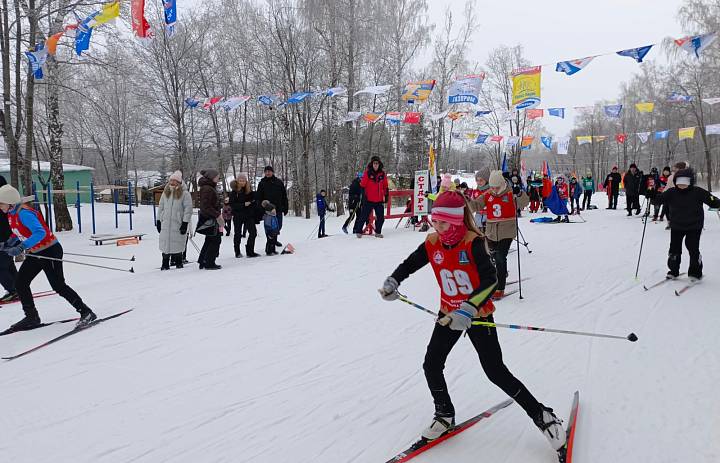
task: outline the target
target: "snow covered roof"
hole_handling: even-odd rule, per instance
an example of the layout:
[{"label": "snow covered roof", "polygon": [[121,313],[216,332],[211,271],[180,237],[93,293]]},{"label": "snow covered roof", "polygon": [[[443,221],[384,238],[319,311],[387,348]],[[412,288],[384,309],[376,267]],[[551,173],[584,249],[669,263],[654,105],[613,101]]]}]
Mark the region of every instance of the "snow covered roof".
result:
[{"label": "snow covered roof", "polygon": [[[91,167],[71,164],[63,164],[63,168],[65,172],[92,171],[95,169]],[[0,159],[0,172],[10,172],[10,163],[9,159]],[[42,161],[40,163],[40,172],[50,172],[50,163]],[[32,170],[37,171],[38,167],[38,163],[33,161],[32,166]]]}]

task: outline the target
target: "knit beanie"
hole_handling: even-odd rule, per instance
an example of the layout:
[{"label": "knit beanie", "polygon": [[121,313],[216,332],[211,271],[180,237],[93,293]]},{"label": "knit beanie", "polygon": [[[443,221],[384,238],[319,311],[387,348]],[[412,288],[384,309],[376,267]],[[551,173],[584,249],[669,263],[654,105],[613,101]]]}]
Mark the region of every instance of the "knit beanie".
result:
[{"label": "knit beanie", "polygon": [[22,199],[17,189],[10,185],[7,184],[0,187],[0,203],[12,205],[18,204],[22,202]]},{"label": "knit beanie", "polygon": [[439,195],[432,205],[431,213],[433,220],[439,220],[447,222],[453,225],[460,225],[464,223],[464,217],[465,199],[461,194],[454,191],[445,191]]},{"label": "knit beanie", "polygon": [[171,181],[173,180],[178,182],[181,183],[182,183],[183,177],[182,172],[178,170],[172,174],[170,175],[168,180]]},{"label": "knit beanie", "polygon": [[211,169],[207,169],[200,171],[200,174],[204,177],[210,180],[214,180],[215,177],[219,176],[219,172],[215,169],[209,168]]},{"label": "knit beanie", "polygon": [[495,170],[490,173],[489,179],[488,183],[491,188],[496,188],[505,187],[507,184],[507,182],[501,171]]}]

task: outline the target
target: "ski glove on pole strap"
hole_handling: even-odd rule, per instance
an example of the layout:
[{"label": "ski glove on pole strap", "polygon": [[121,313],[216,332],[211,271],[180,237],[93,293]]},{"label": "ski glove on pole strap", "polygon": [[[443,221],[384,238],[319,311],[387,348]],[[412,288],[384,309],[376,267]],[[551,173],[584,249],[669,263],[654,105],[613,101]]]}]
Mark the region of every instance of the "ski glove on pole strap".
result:
[{"label": "ski glove on pole strap", "polygon": [[392,277],[388,277],[383,284],[382,288],[378,290],[382,298],[387,301],[393,301],[399,299],[399,294],[397,290],[400,284]]},{"label": "ski glove on pole strap", "polygon": [[449,329],[461,331],[469,329],[472,325],[472,318],[476,316],[478,312],[476,307],[466,301],[461,304],[459,308],[441,318],[438,323],[443,326],[449,326]]}]

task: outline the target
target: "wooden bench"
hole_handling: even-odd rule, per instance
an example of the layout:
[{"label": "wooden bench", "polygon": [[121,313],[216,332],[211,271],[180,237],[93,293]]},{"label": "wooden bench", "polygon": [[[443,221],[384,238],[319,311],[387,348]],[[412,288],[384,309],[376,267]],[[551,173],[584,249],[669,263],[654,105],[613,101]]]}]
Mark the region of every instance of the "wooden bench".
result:
[{"label": "wooden bench", "polygon": [[120,235],[114,234],[103,234],[91,235],[90,240],[94,242],[95,245],[103,245],[104,242],[116,242],[119,240],[131,238],[137,238],[138,240],[142,240],[142,237],[146,234],[142,233],[135,234],[124,234]]}]

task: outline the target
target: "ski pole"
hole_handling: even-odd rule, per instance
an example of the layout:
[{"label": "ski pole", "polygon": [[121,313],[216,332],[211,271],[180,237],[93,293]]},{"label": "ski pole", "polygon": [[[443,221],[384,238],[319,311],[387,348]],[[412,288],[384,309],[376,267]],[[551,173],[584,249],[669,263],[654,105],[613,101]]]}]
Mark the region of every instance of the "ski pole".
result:
[{"label": "ski pole", "polygon": [[519,227],[519,222],[517,206],[517,201],[513,194],[513,200],[515,207],[516,236],[517,246],[517,253],[518,275],[519,299],[523,300],[522,289],[521,262],[519,246],[520,246],[519,235],[520,230]]},{"label": "ski pole", "polygon": [[196,244],[192,238],[188,236],[189,242],[191,243],[198,253],[202,252],[201,251],[197,244]]},{"label": "ski pole", "polygon": [[311,238],[316,231],[317,231],[319,227],[319,223],[311,232],[307,237],[306,240],[311,240]]},{"label": "ski pole", "polygon": [[25,253],[26,257],[30,257],[47,260],[74,264],[87,266],[112,270],[124,272],[134,273],[134,269],[132,266],[129,270],[92,264],[75,261],[61,259],[37,255],[35,254],[26,254]]},{"label": "ski pole", "polygon": [[533,251],[529,248],[529,244],[526,240],[520,228],[518,227],[519,236],[522,238],[523,242],[519,244],[521,244],[525,247],[529,254],[531,254]]},{"label": "ski pole", "polygon": [[129,261],[133,262],[136,260],[134,255],[132,258],[122,258],[105,256],[91,255],[75,253],[64,252],[65,255],[69,255],[76,256],[94,258],[99,258],[113,260]]},{"label": "ski pole", "polygon": [[636,268],[635,278],[637,281],[639,271],[639,267],[641,259],[642,252],[647,223],[649,215],[650,203],[647,197],[646,200],[646,210],[643,219],[644,223],[642,236],[637,265]]},{"label": "ski pole", "polygon": [[[577,331],[554,329],[550,328],[498,323],[486,322],[476,320],[471,323],[476,326],[483,326],[521,330],[539,331],[582,336],[597,337],[616,339],[624,339],[633,342],[635,342],[639,339],[635,333],[631,333],[626,336],[611,335],[607,334]],[[410,300],[405,296],[400,294],[399,300],[404,302],[422,311],[437,317],[436,313]]]}]

